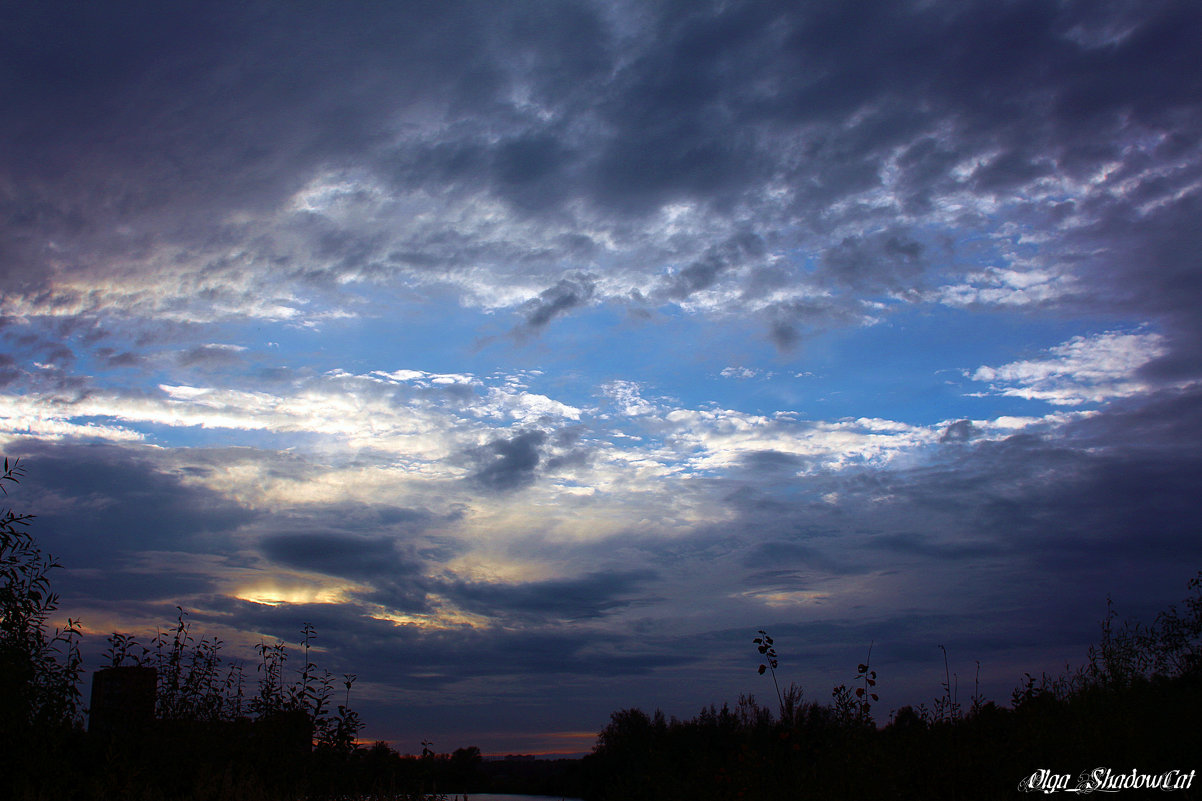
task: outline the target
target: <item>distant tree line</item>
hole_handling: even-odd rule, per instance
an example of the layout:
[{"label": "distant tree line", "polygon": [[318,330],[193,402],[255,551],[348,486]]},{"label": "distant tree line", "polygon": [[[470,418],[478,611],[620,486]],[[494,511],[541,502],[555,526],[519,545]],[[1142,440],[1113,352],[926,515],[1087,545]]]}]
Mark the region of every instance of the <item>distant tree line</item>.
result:
[{"label": "distant tree line", "polygon": [[[870,713],[878,676],[868,663],[859,665],[851,684],[834,687],[829,702],[807,701],[796,684],[780,690],[775,711],[744,695],[735,706],[710,707],[686,721],[631,708],[615,712],[581,767],[588,801],[700,801],[733,799],[973,799],[1016,798],[1018,783],[1043,768],[1073,775],[1100,767],[1154,773],[1202,769],[1202,573],[1188,582],[1191,593],[1183,608],[1169,607],[1148,627],[1128,622],[1116,627],[1116,615],[1109,601],[1098,644],[1090,648],[1086,665],[1058,676],[1026,674],[1005,708],[974,693],[967,707],[959,702],[949,674],[932,704],[901,708],[881,727]],[[775,684],[778,664],[772,639],[762,630],[754,641]],[[1198,798],[1202,789],[1202,777],[1176,798]]]},{"label": "distant tree line", "polygon": [[[349,702],[355,674],[335,676],[313,663],[311,646],[318,633],[307,623],[300,632],[300,666],[288,668],[289,650],[283,642],[259,642],[255,676],[246,677],[241,661],[225,661],[220,638],[195,635],[184,610],[179,607],[176,623],[145,644],[126,633],[110,635],[104,665],[94,674],[91,716],[85,728],[85,700],[79,686],[83,669],[80,622],[70,618],[62,629],[49,627],[60,600],[50,587],[50,575],[60,563],[43,553],[29,530],[34,516],[9,510],[0,513],[0,798],[32,801],[67,799],[130,801],[173,799],[236,801],[242,799],[402,798],[411,801],[438,797],[440,787],[460,791],[487,787],[488,779],[479,750],[473,747],[442,756],[427,749],[420,757],[401,757],[384,742],[366,748],[357,741],[363,724]],[[5,459],[0,480],[3,495],[24,476],[23,465]]]},{"label": "distant tree line", "polygon": [[[286,644],[261,642],[253,681],[238,661],[224,661],[220,639],[195,635],[182,608],[174,625],[145,645],[126,633],[109,636],[104,677],[109,700],[93,699],[89,732],[85,727],[79,621],[49,626],[59,602],[48,577],[59,564],[41,551],[29,530],[32,516],[7,510],[0,514],[0,798],[21,801],[49,799],[142,800],[395,799],[434,801],[457,793],[510,792],[584,797],[590,801],[698,801],[759,798],[834,799],[982,799],[1015,797],[1018,782],[1042,768],[1072,773],[1101,767],[1151,772],[1196,769],[1202,743],[1202,573],[1192,580],[1183,607],[1170,607],[1148,625],[1121,623],[1110,604],[1085,666],[1061,675],[1025,676],[1004,707],[975,694],[962,706],[946,669],[941,694],[928,705],[901,708],[882,726],[874,717],[878,676],[868,656],[848,682],[835,687],[826,703],[807,699],[798,685],[779,686],[776,642],[763,630],[753,640],[777,697],[775,710],[742,696],[734,708],[710,706],[687,721],[630,708],[614,712],[591,754],[580,760],[486,762],[474,746],[439,755],[425,743],[421,756],[401,756],[384,742],[365,747],[357,741],[363,724],[349,705],[355,675],[334,676],[311,661],[312,626],[301,629],[299,668],[289,668]],[[4,460],[0,488],[3,494],[24,475],[20,464]]]},{"label": "distant tree line", "polygon": [[[311,651],[318,632],[308,623],[300,630],[298,666],[288,666],[291,653],[284,642],[259,642],[253,675],[237,660],[225,660],[221,639],[196,634],[182,607],[174,623],[146,643],[125,632],[110,635],[103,666],[94,673],[91,710],[80,688],[83,666],[80,622],[70,618],[61,629],[49,626],[60,602],[49,581],[58,561],[42,552],[29,528],[34,516],[7,510],[0,514],[0,799],[18,801],[77,799],[89,801],[221,801],[293,799],[403,799],[407,801],[444,801],[449,794],[488,792],[579,794],[579,760],[486,760],[474,745],[441,755],[424,743],[420,756],[400,755],[384,741],[365,746],[357,738],[364,725],[349,703],[355,674],[334,675],[314,663]],[[0,477],[0,494],[25,476],[22,464],[5,459]]]},{"label": "distant tree line", "polygon": [[[29,528],[34,516],[7,509],[0,516],[0,798],[70,798],[104,799],[277,797],[331,791],[359,755],[356,740],[362,725],[349,700],[354,675],[336,678],[310,661],[310,644],[317,633],[307,624],[300,635],[304,663],[291,682],[286,676],[287,649],[282,642],[258,644],[257,691],[246,692],[241,662],[223,662],[219,638],[195,637],[181,608],[176,625],[145,646],[128,634],[114,633],[109,639],[108,666],[99,670],[94,687],[105,687],[113,701],[92,710],[91,735],[85,730],[80,621],[69,619],[63,627],[51,629],[49,619],[58,610],[59,598],[50,588],[50,575],[60,563],[42,552]],[[23,465],[5,458],[0,478],[3,495],[24,476]]]}]

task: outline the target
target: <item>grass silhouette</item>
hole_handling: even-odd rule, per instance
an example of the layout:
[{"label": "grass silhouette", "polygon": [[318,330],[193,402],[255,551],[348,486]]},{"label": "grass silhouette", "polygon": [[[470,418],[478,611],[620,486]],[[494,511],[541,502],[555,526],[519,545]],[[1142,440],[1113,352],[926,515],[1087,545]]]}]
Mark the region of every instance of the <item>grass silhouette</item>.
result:
[{"label": "grass silhouette", "polygon": [[[803,702],[792,684],[776,715],[746,695],[735,706],[709,707],[684,722],[632,708],[615,712],[586,761],[586,798],[593,801],[686,800],[769,798],[826,799],[1014,799],[1019,782],[1048,767],[1075,777],[1098,767],[1155,774],[1197,769],[1202,750],[1202,654],[1202,572],[1188,582],[1189,595],[1182,608],[1171,607],[1146,626],[1126,622],[1117,626],[1113,605],[1108,602],[1099,644],[1090,648],[1085,665],[1060,675],[1025,675],[1005,708],[980,696],[978,680],[967,711],[958,701],[957,681],[943,646],[945,676],[932,706],[902,707],[883,728],[876,725],[869,712],[878,676],[869,659],[857,666],[858,687],[835,686],[829,704]],[[758,672],[779,667],[772,641],[762,630],[754,641],[767,661]],[[1198,798],[1196,789],[1179,791],[1178,798]]]},{"label": "grass silhouette", "polygon": [[[79,621],[51,630],[47,622],[60,603],[49,584],[57,560],[43,554],[29,531],[33,516],[6,510],[0,521],[0,798],[30,801],[45,799],[145,800],[446,799],[445,792],[517,792],[580,796],[592,801],[698,801],[758,798],[837,799],[1013,799],[1019,782],[1049,769],[1072,775],[1101,766],[1152,773],[1197,768],[1202,743],[1202,572],[1188,582],[1189,597],[1146,624],[1120,622],[1109,598],[1098,641],[1081,667],[1056,675],[1024,675],[1005,707],[981,697],[978,676],[967,711],[958,700],[958,679],[941,644],[946,674],[933,704],[899,708],[882,727],[872,717],[879,675],[872,665],[872,644],[850,683],[833,687],[829,704],[806,700],[799,685],[779,686],[776,642],[762,629],[753,640],[778,697],[776,711],[744,695],[735,705],[709,706],[687,721],[630,708],[615,711],[588,757],[556,762],[485,762],[474,746],[439,755],[424,741],[421,756],[403,757],[384,743],[358,744],[362,721],[350,703],[355,674],[335,676],[311,661],[317,630],[305,623],[299,637],[299,668],[287,667],[292,652],[284,642],[259,642],[253,678],[238,660],[226,660],[221,639],[196,634],[185,610],[146,644],[126,632],[108,637],[107,666],[94,673],[90,732],[84,729]],[[24,476],[23,465],[5,460],[0,478],[3,495]],[[1198,798],[1196,789],[1175,797]]]}]

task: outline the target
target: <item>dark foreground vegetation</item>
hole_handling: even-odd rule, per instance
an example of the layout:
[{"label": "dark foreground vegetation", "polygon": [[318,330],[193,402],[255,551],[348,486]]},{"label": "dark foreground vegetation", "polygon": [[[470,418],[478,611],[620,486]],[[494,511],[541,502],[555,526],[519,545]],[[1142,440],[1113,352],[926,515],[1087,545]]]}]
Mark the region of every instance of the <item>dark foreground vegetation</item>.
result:
[{"label": "dark foreground vegetation", "polygon": [[[1076,787],[1080,773],[1098,768],[1156,774],[1202,767],[1202,684],[1196,671],[1181,676],[1133,676],[1123,684],[1109,683],[1110,675],[1093,682],[1081,673],[1068,679],[1039,680],[1018,690],[1013,709],[989,702],[942,718],[904,707],[882,729],[835,704],[804,703],[796,693],[787,695],[783,712],[765,708],[744,697],[735,708],[710,708],[688,721],[669,720],[634,709],[614,713],[593,754],[586,758],[586,798],[624,800],[785,798],[806,799],[985,799],[1018,797],[1017,784],[1041,769],[1071,775],[1070,787]],[[1202,779],[1194,779],[1192,788],[1167,797],[1197,798]],[[1123,797],[1147,797],[1136,790]]]},{"label": "dark foreground vegetation", "polygon": [[[966,708],[957,700],[950,674],[931,706],[903,707],[880,727],[872,714],[878,675],[868,663],[859,665],[853,683],[834,688],[829,703],[806,702],[799,686],[777,689],[777,709],[760,706],[752,697],[741,697],[735,709],[710,707],[691,720],[681,721],[631,708],[614,713],[585,764],[585,798],[600,801],[743,799],[987,799],[1020,797],[1019,782],[1037,775],[1034,792],[1052,792],[1055,784],[1039,771],[1063,776],[1058,792],[1077,787],[1082,774],[1102,769],[1091,781],[1111,779],[1125,798],[1202,798],[1202,763],[1202,575],[1190,580],[1185,608],[1170,607],[1149,626],[1125,623],[1116,628],[1113,608],[1102,623],[1100,643],[1089,650],[1087,665],[1057,676],[1026,674],[1005,708],[974,694]],[[1116,776],[1132,773],[1169,776],[1174,791],[1123,788]],[[775,685],[777,662],[773,640],[762,630],[754,640]]]},{"label": "dark foreground vegetation", "polygon": [[[1111,610],[1085,666],[1058,676],[1025,676],[1005,707],[976,695],[962,706],[949,675],[931,706],[905,707],[879,722],[873,715],[878,677],[869,656],[849,684],[835,687],[828,702],[808,701],[796,685],[779,688],[775,643],[763,630],[754,640],[778,703],[766,708],[749,696],[683,721],[631,708],[614,713],[591,754],[580,760],[485,760],[474,746],[439,755],[425,746],[420,756],[401,756],[386,744],[360,745],[361,720],[349,704],[355,675],[334,676],[309,660],[315,630],[304,626],[292,666],[284,643],[259,643],[254,673],[222,658],[219,639],[195,636],[182,608],[174,625],[147,644],[120,633],[108,638],[107,666],[95,672],[85,728],[79,621],[51,631],[48,621],[59,603],[48,582],[56,561],[42,554],[29,531],[31,516],[5,511],[0,523],[0,799],[78,799],[152,801],[163,799],[439,799],[451,794],[491,792],[578,796],[593,801],[762,799],[983,799],[1020,797],[1019,782],[1043,770],[1072,779],[1094,769],[1184,776],[1202,765],[1202,573],[1191,581],[1185,605],[1164,610],[1151,625],[1120,624]],[[1202,777],[1172,792],[1127,790],[1122,797],[1202,798]],[[0,488],[17,483],[23,471],[5,459]]]}]

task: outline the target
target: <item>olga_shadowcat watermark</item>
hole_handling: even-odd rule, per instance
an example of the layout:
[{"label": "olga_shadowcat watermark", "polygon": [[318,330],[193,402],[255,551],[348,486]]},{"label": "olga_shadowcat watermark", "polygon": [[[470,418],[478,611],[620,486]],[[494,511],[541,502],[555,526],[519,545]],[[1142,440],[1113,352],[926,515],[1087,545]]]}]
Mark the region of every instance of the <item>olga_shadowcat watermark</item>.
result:
[{"label": "olga_shadowcat watermark", "polygon": [[1197,771],[1171,770],[1158,773],[1146,773],[1133,769],[1129,771],[1116,771],[1109,768],[1099,767],[1079,774],[1074,785],[1071,773],[1060,774],[1046,768],[1039,769],[1019,782],[1018,790],[1025,792],[1040,792],[1047,794],[1062,792],[1072,793],[1115,792],[1126,790],[1148,790],[1177,791],[1191,789]]}]

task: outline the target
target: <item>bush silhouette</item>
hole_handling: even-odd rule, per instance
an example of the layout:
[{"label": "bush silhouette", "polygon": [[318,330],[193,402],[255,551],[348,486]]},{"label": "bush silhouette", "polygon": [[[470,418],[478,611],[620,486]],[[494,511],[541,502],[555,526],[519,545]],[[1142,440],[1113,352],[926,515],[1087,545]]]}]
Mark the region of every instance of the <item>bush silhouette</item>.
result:
[{"label": "bush silhouette", "polygon": [[[76,745],[82,733],[80,682],[82,666],[79,644],[81,635],[79,621],[69,620],[64,628],[50,631],[47,620],[58,609],[59,597],[50,590],[50,573],[60,565],[53,557],[43,554],[28,529],[34,516],[7,509],[0,516],[0,710],[0,789],[6,788],[13,794],[21,792],[40,776],[52,771],[64,751]],[[9,485],[18,484],[25,471],[18,461],[5,460],[0,478],[0,490],[7,497]]]},{"label": "bush silhouette", "polygon": [[[339,683],[342,703],[330,709],[337,679],[310,661],[310,645],[317,632],[306,623],[301,638],[304,661],[293,681],[286,672],[287,649],[282,642],[259,644],[258,692],[247,699],[241,662],[224,660],[220,639],[194,635],[186,613],[181,607],[175,625],[157,636],[148,648],[130,634],[115,633],[109,637],[108,666],[94,672],[90,732],[83,728],[81,625],[71,618],[63,628],[51,630],[48,622],[60,603],[49,582],[59,562],[42,552],[31,532],[33,516],[6,509],[0,519],[0,798],[122,798],[316,798],[343,794],[362,758],[356,741],[363,724],[349,703],[354,674],[344,675]],[[0,490],[4,495],[25,476],[23,464],[4,459]]]},{"label": "bush silhouette", "polygon": [[[603,801],[744,799],[1013,798],[1017,783],[1044,767],[1072,774],[1102,766],[1152,773],[1193,768],[1202,745],[1202,572],[1189,581],[1185,603],[1167,608],[1147,625],[1121,621],[1108,599],[1100,636],[1081,667],[1056,675],[1024,675],[1005,708],[975,692],[963,707],[945,649],[941,693],[930,706],[902,707],[883,728],[873,718],[878,679],[869,655],[826,704],[805,700],[800,686],[778,684],[776,642],[761,629],[754,641],[778,700],[775,710],[743,695],[734,707],[710,705],[685,722],[630,707],[613,713],[591,754],[571,766],[523,761],[487,763],[475,747],[438,755],[425,743],[421,757],[402,757],[383,742],[365,748],[356,741],[363,725],[349,702],[356,675],[335,676],[311,661],[317,631],[307,623],[300,632],[300,660],[281,642],[259,642],[254,673],[225,657],[221,640],[196,634],[182,607],[174,624],[145,645],[128,633],[110,635],[106,667],[94,672],[90,735],[82,729],[80,622],[52,630],[48,622],[60,604],[49,583],[58,561],[42,553],[31,533],[32,516],[5,509],[0,523],[0,799],[298,799],[349,798],[432,799],[440,792],[544,792]],[[4,495],[24,477],[22,465],[4,460],[0,488]]]},{"label": "bush silhouette", "polygon": [[[1062,675],[1025,676],[1012,695],[1010,709],[973,693],[970,707],[962,708],[944,647],[944,677],[932,706],[902,707],[882,729],[872,722],[867,702],[875,702],[877,676],[868,660],[858,666],[852,686],[835,686],[830,704],[804,703],[795,686],[778,696],[779,715],[744,696],[735,708],[710,706],[686,722],[629,708],[614,713],[585,762],[589,800],[652,799],[691,801],[758,798],[840,799],[887,798],[909,799],[1013,798],[1019,781],[1048,766],[1073,776],[1100,766],[1151,773],[1194,769],[1202,747],[1202,731],[1194,724],[1202,715],[1202,572],[1187,584],[1191,594],[1181,608],[1171,607],[1146,626],[1118,622],[1109,601],[1099,643],[1089,650],[1086,665]],[[761,630],[755,642],[764,661],[758,673],[779,667],[773,641]]]}]

